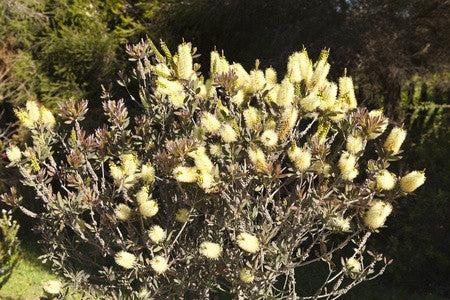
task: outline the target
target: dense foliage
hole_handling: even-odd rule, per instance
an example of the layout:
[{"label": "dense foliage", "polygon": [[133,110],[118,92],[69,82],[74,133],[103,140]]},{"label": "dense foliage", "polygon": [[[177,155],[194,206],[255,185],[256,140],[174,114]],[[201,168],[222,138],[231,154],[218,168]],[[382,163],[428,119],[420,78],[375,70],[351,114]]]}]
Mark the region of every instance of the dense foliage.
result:
[{"label": "dense foliage", "polygon": [[19,226],[15,220],[12,220],[11,212],[4,210],[3,209],[2,214],[0,221],[0,288],[4,285],[11,275],[13,269],[17,262],[19,251],[19,242],[17,237],[17,233]]}]

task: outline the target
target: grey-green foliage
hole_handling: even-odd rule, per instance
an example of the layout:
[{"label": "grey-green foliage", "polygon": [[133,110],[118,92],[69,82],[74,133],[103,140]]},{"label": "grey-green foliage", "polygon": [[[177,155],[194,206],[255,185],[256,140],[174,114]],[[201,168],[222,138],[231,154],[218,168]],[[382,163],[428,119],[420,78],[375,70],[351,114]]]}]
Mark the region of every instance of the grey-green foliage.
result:
[{"label": "grey-green foliage", "polygon": [[19,242],[17,236],[17,231],[19,230],[19,226],[15,220],[12,220],[11,212],[3,210],[2,215],[0,219],[0,288],[4,285],[11,275],[12,271],[16,264],[18,259],[19,251]]}]

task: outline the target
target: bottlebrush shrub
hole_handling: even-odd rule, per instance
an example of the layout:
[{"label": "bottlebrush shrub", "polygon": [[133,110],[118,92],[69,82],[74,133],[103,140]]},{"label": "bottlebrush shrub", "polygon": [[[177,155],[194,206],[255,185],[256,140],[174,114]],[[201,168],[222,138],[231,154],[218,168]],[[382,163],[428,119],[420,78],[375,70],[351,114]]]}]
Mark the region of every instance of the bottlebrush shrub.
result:
[{"label": "bottlebrush shrub", "polygon": [[[190,43],[182,43],[174,56],[162,42],[160,52],[151,41],[144,41],[126,49],[136,64],[133,75],[139,84],[139,96],[142,112],[133,119],[129,116],[124,100],[114,101],[105,90],[103,108],[109,123],[89,134],[81,127],[89,106],[87,101],[71,101],[61,107],[61,119],[57,123],[40,121],[39,109],[31,105],[16,112],[27,123],[34,141],[10,160],[21,171],[23,184],[32,187],[44,205],[41,232],[49,248],[43,260],[49,260],[78,286],[119,298],[178,297],[207,298],[209,294],[220,291],[242,298],[336,298],[361,282],[377,277],[389,263],[381,254],[366,250],[366,243],[371,234],[378,232],[393,209],[394,200],[424,183],[424,173],[415,171],[401,179],[388,170],[391,162],[399,159],[406,130],[396,126],[387,137],[379,138],[389,124],[381,112],[357,108],[352,79],[344,75],[337,84],[326,80],[330,66],[327,60],[328,52],[324,50],[314,64],[305,50],[295,53],[289,58],[286,75],[280,82],[273,68],[261,70],[257,61],[254,70],[247,72],[239,63],[229,63],[223,55],[215,51],[211,53],[210,77],[206,79],[198,71],[200,66],[192,62],[196,55]],[[329,272],[310,296],[297,291],[294,270],[311,264],[327,264]],[[131,79],[122,74],[120,84],[126,86]],[[17,198],[9,203],[21,203]]]}]

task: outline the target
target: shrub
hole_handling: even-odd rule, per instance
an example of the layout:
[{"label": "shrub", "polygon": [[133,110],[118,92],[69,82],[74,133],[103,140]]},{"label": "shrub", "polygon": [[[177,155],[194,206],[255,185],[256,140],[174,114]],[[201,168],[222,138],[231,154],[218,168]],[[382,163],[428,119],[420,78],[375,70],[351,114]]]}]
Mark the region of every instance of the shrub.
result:
[{"label": "shrub", "polygon": [[[90,294],[132,298],[177,297],[207,298],[210,293],[223,291],[237,297],[251,298],[336,297],[346,293],[353,286],[382,274],[389,263],[381,254],[365,249],[370,235],[378,232],[395,206],[395,200],[421,185],[425,179],[424,172],[413,172],[403,179],[387,170],[392,162],[399,159],[406,130],[396,126],[386,138],[379,138],[389,124],[381,112],[357,108],[352,79],[344,75],[336,85],[326,79],[330,66],[327,61],[328,52],[324,50],[314,64],[304,50],[289,57],[286,76],[279,84],[276,72],[270,68],[262,70],[257,60],[253,71],[248,72],[238,63],[230,64],[224,56],[215,51],[211,53],[210,79],[203,78],[193,60],[198,55],[190,43],[182,43],[174,56],[162,42],[162,54],[149,39],[126,49],[136,66],[132,75],[139,84],[139,96],[130,96],[139,101],[142,112],[132,119],[123,100],[115,100],[105,91],[103,108],[109,123],[89,133],[81,126],[89,108],[87,101],[71,101],[61,106],[61,120],[45,119],[39,104],[29,102],[26,107],[16,110],[17,117],[31,130],[32,142],[24,149],[9,149],[17,154],[9,159],[21,172],[23,184],[33,188],[45,207],[40,229],[48,248],[43,258],[68,277],[74,285],[88,288]],[[312,292],[296,288],[295,268],[301,270],[310,266],[325,267],[328,271]],[[3,200],[20,205],[20,199],[4,195]],[[123,75],[119,84],[126,86],[130,80]]]},{"label": "shrub", "polygon": [[6,283],[10,276],[17,262],[19,251],[19,242],[16,236],[19,226],[16,221],[12,221],[12,216],[10,211],[2,210],[2,216],[0,220],[0,262],[0,288]]}]

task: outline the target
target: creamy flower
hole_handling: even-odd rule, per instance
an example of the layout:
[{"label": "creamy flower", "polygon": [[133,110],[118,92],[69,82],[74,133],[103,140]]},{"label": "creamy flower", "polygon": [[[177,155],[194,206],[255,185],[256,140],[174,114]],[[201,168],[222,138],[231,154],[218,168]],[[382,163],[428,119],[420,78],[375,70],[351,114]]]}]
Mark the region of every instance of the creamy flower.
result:
[{"label": "creamy flower", "polygon": [[356,259],[352,257],[351,258],[347,258],[345,261],[345,266],[349,272],[356,273],[357,273],[361,272],[362,268],[360,262]]},{"label": "creamy flower", "polygon": [[245,95],[243,90],[239,90],[232,98],[231,100],[234,104],[238,106],[242,105],[243,101],[244,101]]},{"label": "creamy flower", "polygon": [[153,258],[150,263],[151,267],[157,274],[161,274],[165,272],[168,268],[168,261],[165,257],[158,255]]},{"label": "creamy flower", "polygon": [[144,164],[141,169],[141,173],[140,175],[142,179],[145,183],[150,184],[154,182],[155,180],[155,170],[153,166],[149,163],[145,164]]},{"label": "creamy flower", "polygon": [[259,70],[252,70],[250,73],[250,84],[248,87],[248,91],[251,93],[255,93],[263,89],[266,83],[265,81],[265,77],[263,71]]},{"label": "creamy flower", "polygon": [[297,147],[298,146],[294,143],[293,143],[287,152],[288,156],[290,159],[294,164],[297,170],[301,172],[305,172],[310,167],[311,163],[312,154],[309,150]]},{"label": "creamy flower", "polygon": [[200,173],[197,178],[197,182],[199,183],[200,187],[204,189],[205,191],[209,191],[209,190],[214,184],[214,178],[212,174],[207,172],[200,172]]},{"label": "creamy flower", "polygon": [[182,208],[180,209],[178,209],[175,216],[176,221],[183,223],[188,221],[189,215],[190,214],[188,209]]},{"label": "creamy flower", "polygon": [[141,202],[139,205],[139,211],[143,217],[151,217],[157,214],[157,213],[159,209],[158,204],[156,201],[152,200],[146,200],[148,201]]},{"label": "creamy flower", "polygon": [[126,269],[130,269],[134,267],[136,262],[136,256],[133,254],[125,251],[121,251],[117,253],[116,252],[115,259],[116,264]]},{"label": "creamy flower", "polygon": [[176,180],[180,182],[192,183],[193,182],[197,181],[197,175],[198,177],[197,168],[195,167],[191,167],[177,166],[173,171],[173,175]]},{"label": "creamy flower", "polygon": [[240,233],[237,237],[237,243],[240,248],[245,251],[251,253],[255,253],[260,250],[260,245],[259,241],[257,237],[251,234],[243,232],[244,233]]},{"label": "creamy flower", "polygon": [[360,135],[349,135],[346,142],[346,149],[349,153],[354,154],[355,154],[363,150],[363,143],[364,141],[362,136]]},{"label": "creamy flower", "polygon": [[203,173],[211,173],[213,169],[214,166],[212,162],[208,156],[206,152],[206,148],[202,146],[201,146],[196,149],[198,150],[193,151],[188,154],[190,157],[194,159],[195,166]]},{"label": "creamy flower", "polygon": [[317,161],[314,165],[314,170],[319,174],[323,174],[324,177],[327,178],[331,176],[331,166],[330,164],[321,162],[322,161]]},{"label": "creamy flower", "polygon": [[314,93],[310,93],[309,95],[304,98],[300,100],[300,105],[306,112],[310,112],[316,110],[314,109],[318,108],[321,103],[321,101],[319,97]]},{"label": "creamy flower", "polygon": [[122,168],[118,167],[118,166],[111,162],[110,165],[110,172],[111,176],[115,181],[117,183],[121,181],[124,178],[125,174]]},{"label": "creamy flower", "polygon": [[26,109],[28,114],[28,116],[33,123],[35,123],[39,121],[40,117],[40,110],[38,105],[36,101],[35,101],[29,100],[31,101],[27,101],[26,105]]},{"label": "creamy flower", "polygon": [[236,85],[237,88],[241,88],[247,90],[249,85],[250,85],[250,76],[243,66],[241,64],[237,63],[233,63],[231,67],[237,76]]},{"label": "creamy flower", "polygon": [[40,119],[41,123],[46,125],[49,127],[53,127],[56,122],[53,113],[43,106],[40,109]]},{"label": "creamy flower", "polygon": [[336,84],[331,82],[327,82],[322,92],[322,100],[320,103],[319,108],[323,110],[330,110],[333,108],[336,101],[337,95],[337,86]]},{"label": "creamy flower", "polygon": [[344,151],[341,155],[339,160],[338,162],[338,166],[342,173],[346,172],[351,171],[355,168],[356,162],[356,157],[352,154],[346,151]]},{"label": "creamy flower", "polygon": [[126,175],[134,175],[137,170],[137,159],[136,155],[132,154],[123,154],[121,158],[122,162],[123,170]]},{"label": "creamy flower", "polygon": [[396,180],[395,175],[386,170],[381,170],[383,171],[378,172],[375,176],[377,187],[382,190],[392,190],[395,186]]},{"label": "creamy flower", "polygon": [[310,88],[316,91],[321,90],[326,82],[326,78],[329,72],[330,68],[330,64],[328,63],[327,63],[326,59],[322,59],[317,62],[313,74],[309,83]]},{"label": "creamy flower", "polygon": [[149,237],[151,241],[157,244],[165,240],[166,238],[166,231],[158,225],[155,225],[151,227],[149,231]]},{"label": "creamy flower", "polygon": [[278,136],[276,132],[272,129],[268,129],[263,132],[260,139],[261,139],[262,144],[266,147],[270,148],[276,145],[277,145],[278,140]]},{"label": "creamy flower", "polygon": [[239,279],[244,283],[249,283],[253,282],[255,277],[254,276],[252,273],[252,270],[251,270],[247,268],[244,268],[240,270],[239,275]]},{"label": "creamy flower", "polygon": [[136,200],[138,204],[142,203],[148,200],[149,200],[149,188],[147,186],[143,186],[136,194]]},{"label": "creamy flower", "polygon": [[171,76],[171,72],[167,65],[164,63],[159,63],[155,65],[152,65],[151,70],[153,72],[159,76],[162,76],[167,78]]},{"label": "creamy flower", "polygon": [[294,106],[286,108],[282,113],[281,118],[281,120],[277,130],[279,134],[279,139],[284,140],[295,126],[297,121],[299,112]]},{"label": "creamy flower", "polygon": [[131,208],[129,207],[125,204],[122,203],[118,205],[117,206],[114,212],[117,218],[122,221],[126,221],[130,217],[131,213]]},{"label": "creamy flower", "polygon": [[220,130],[220,135],[223,141],[223,142],[228,143],[236,142],[238,137],[238,135],[234,129],[231,125],[226,123],[227,124],[223,124]]},{"label": "creamy flower", "polygon": [[366,226],[374,230],[384,225],[385,222],[387,217],[389,216],[392,211],[392,205],[389,203],[381,201],[377,201],[375,202],[374,202],[366,213],[364,217],[364,222]]},{"label": "creamy flower", "polygon": [[244,120],[245,120],[246,127],[250,128],[254,128],[257,124],[258,125],[261,119],[259,111],[254,107],[250,106],[249,108],[243,111]]},{"label": "creamy flower", "polygon": [[267,165],[266,158],[264,153],[260,148],[256,147],[252,148],[251,147],[248,151],[249,158],[252,163],[258,168],[260,169],[264,169]]},{"label": "creamy flower", "polygon": [[21,160],[22,154],[20,150],[17,146],[10,146],[6,151],[7,158],[12,162],[17,162]]},{"label": "creamy flower", "polygon": [[214,156],[219,157],[223,155],[222,148],[220,144],[211,144],[210,147],[210,154]]},{"label": "creamy flower", "polygon": [[400,151],[401,146],[403,143],[406,137],[407,132],[403,129],[398,127],[394,127],[391,131],[386,140],[383,146],[386,151],[390,151],[396,154]]},{"label": "creamy flower", "polygon": [[178,58],[177,67],[178,77],[182,79],[189,80],[193,74],[193,60],[191,52],[192,51],[192,47],[191,43],[183,43],[178,46]]},{"label": "creamy flower", "polygon": [[206,241],[206,242],[201,243],[199,250],[200,254],[208,258],[213,259],[218,259],[220,256],[222,252],[222,248],[220,244],[215,243]]},{"label": "creamy flower", "polygon": [[265,80],[267,84],[267,87],[271,88],[272,87],[277,84],[277,74],[274,68],[270,67],[265,70]]},{"label": "creamy flower", "polygon": [[425,178],[425,173],[422,171],[413,171],[401,178],[400,182],[400,186],[401,190],[408,193],[412,192],[422,185],[424,184],[426,177]]},{"label": "creamy flower", "polygon": [[63,285],[59,280],[50,280],[44,283],[43,284],[43,288],[45,292],[51,295],[56,295],[61,293]]},{"label": "creamy flower", "polygon": [[353,82],[351,77],[342,77],[340,78],[339,79],[339,99],[341,99],[347,108],[348,107],[349,109],[353,109],[357,107],[357,103],[354,90]]},{"label": "creamy flower", "polygon": [[276,103],[280,106],[284,107],[288,107],[292,105],[294,100],[295,90],[295,89],[289,78],[284,78],[286,79],[283,79],[277,93]]},{"label": "creamy flower", "polygon": [[220,129],[221,125],[220,121],[212,114],[208,112],[204,112],[200,120],[201,125],[202,129],[209,133],[215,133]]},{"label": "creamy flower", "polygon": [[343,171],[342,170],[341,176],[344,180],[351,181],[355,178],[356,178],[359,173],[358,169],[354,168]]}]

